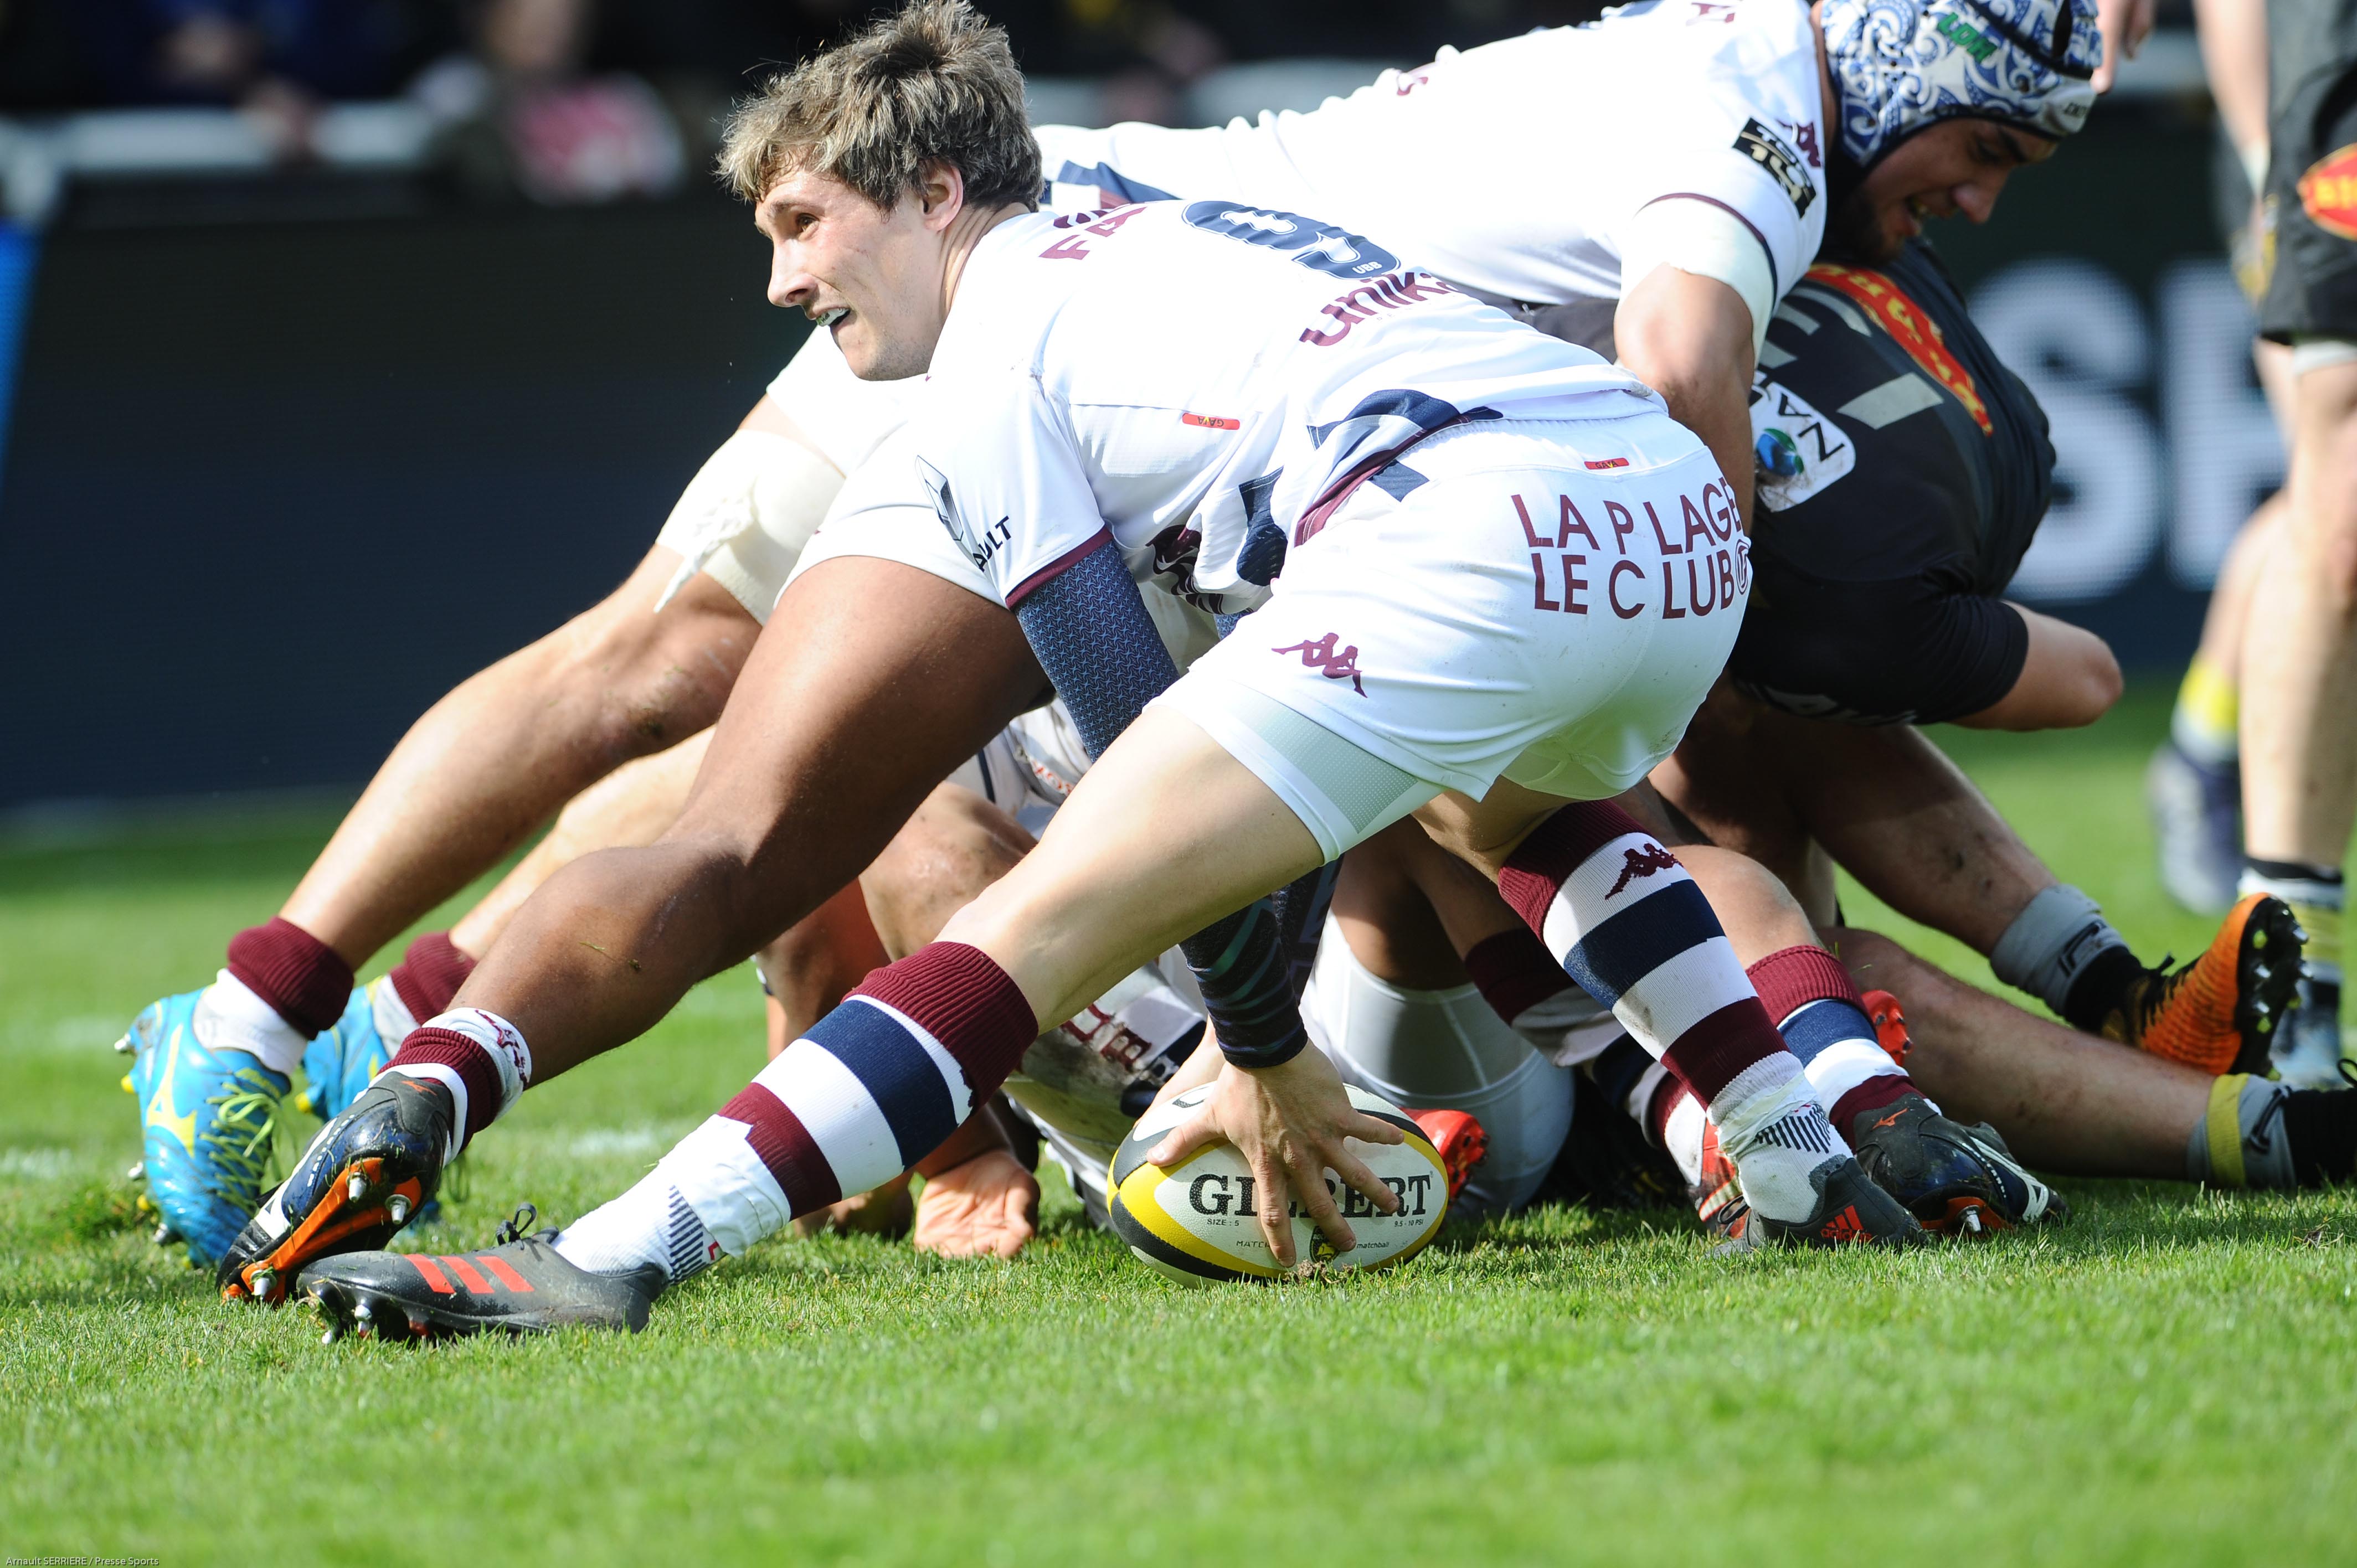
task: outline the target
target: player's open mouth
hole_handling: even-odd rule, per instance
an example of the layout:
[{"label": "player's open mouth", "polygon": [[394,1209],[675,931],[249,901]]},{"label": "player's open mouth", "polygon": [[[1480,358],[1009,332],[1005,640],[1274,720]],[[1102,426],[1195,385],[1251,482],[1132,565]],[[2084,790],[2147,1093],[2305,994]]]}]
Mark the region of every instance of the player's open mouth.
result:
[{"label": "player's open mouth", "polygon": [[835,307],[820,314],[815,319],[816,326],[821,329],[830,330],[849,316],[848,307]]}]

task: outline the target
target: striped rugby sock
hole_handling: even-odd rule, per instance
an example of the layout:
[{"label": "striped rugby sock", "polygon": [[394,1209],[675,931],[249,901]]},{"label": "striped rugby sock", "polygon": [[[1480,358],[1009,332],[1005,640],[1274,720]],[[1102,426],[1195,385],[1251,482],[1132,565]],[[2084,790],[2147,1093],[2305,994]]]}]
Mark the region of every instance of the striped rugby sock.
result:
[{"label": "striped rugby sock", "polygon": [[930,1154],[994,1093],[1039,1033],[1029,1006],[1011,978],[978,949],[953,942],[937,942],[871,976],[763,1069],[725,1108],[679,1144],[634,1188],[564,1230],[556,1250],[584,1268],[613,1273],[658,1262],[674,1281],[748,1248],[794,1219],[891,1179]]},{"label": "striped rugby sock", "polygon": [[1797,1058],[1785,1047],[1705,897],[1674,856],[1624,811],[1608,802],[1585,802],[1560,809],[1524,841],[1500,873],[1499,889],[1577,985],[1611,1009],[1631,1036],[1691,1087],[1716,1122],[1753,1208],[1770,1219],[1798,1222],[1813,1213],[1817,1204],[1810,1172],[1848,1149],[1824,1117]]},{"label": "striped rugby sock", "polygon": [[1852,1125],[1858,1112],[1882,1107],[1915,1090],[1910,1079],[1882,1047],[1855,984],[1838,960],[1824,948],[1805,944],[1777,950],[1751,965],[1746,972],[1792,1053],[1803,1063],[1806,1076],[1836,1128]]}]

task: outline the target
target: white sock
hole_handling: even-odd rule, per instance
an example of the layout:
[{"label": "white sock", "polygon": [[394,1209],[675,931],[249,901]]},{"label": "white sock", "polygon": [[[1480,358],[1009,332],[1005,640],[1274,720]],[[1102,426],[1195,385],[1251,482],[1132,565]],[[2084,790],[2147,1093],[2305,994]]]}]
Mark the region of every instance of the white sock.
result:
[{"label": "white sock", "polygon": [[1718,1126],[1722,1150],[1736,1165],[1739,1187],[1755,1212],[1770,1219],[1795,1223],[1807,1219],[1817,1208],[1818,1196],[1810,1176],[1828,1162],[1849,1155],[1847,1144],[1832,1126],[1796,1058],[1785,1054],[1762,1058],[1736,1077],[1709,1106],[1710,1118]]},{"label": "white sock", "polygon": [[375,1028],[389,1048],[395,1048],[419,1024],[390,978],[380,978],[368,987]]},{"label": "white sock", "polygon": [[1690,1187],[1700,1183],[1707,1119],[1702,1104],[1690,1092],[1681,1096],[1663,1125],[1663,1145]]},{"label": "white sock", "polygon": [[212,1050],[231,1049],[253,1055],[273,1070],[285,1075],[299,1067],[309,1040],[285,1021],[271,1004],[224,969],[218,972],[216,981],[203,991],[194,1011],[192,1025],[199,1042]]},{"label": "white sock", "polygon": [[675,1283],[714,1264],[724,1252],[736,1256],[791,1219],[790,1202],[747,1139],[747,1123],[715,1115],[686,1137],[630,1189],[565,1229],[553,1245],[562,1257],[592,1273],[619,1273],[654,1263]]},{"label": "white sock", "polygon": [[675,1187],[651,1177],[561,1231],[552,1244],[559,1254],[588,1273],[622,1275],[651,1264],[661,1269],[669,1283],[676,1283],[716,1262],[721,1250]]}]

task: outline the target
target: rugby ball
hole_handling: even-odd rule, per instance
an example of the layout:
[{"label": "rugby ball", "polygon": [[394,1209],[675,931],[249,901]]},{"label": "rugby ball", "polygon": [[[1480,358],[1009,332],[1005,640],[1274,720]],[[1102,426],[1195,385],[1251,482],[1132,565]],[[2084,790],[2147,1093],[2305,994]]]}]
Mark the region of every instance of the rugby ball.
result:
[{"label": "rugby ball", "polygon": [[[1143,1263],[1181,1283],[1274,1279],[1290,1273],[1277,1263],[1261,1231],[1253,1172],[1238,1151],[1225,1142],[1208,1146],[1168,1171],[1148,1163],[1146,1155],[1181,1119],[1202,1104],[1213,1087],[1204,1084],[1148,1111],[1118,1146],[1109,1168],[1109,1210],[1113,1229]],[[1295,1256],[1337,1268],[1373,1269],[1402,1262],[1426,1246],[1445,1219],[1448,1198],[1447,1169],[1426,1137],[1406,1113],[1383,1098],[1353,1087],[1347,1090],[1356,1110],[1400,1127],[1406,1139],[1397,1146],[1351,1140],[1351,1149],[1403,1199],[1398,1213],[1385,1216],[1329,1170],[1325,1177],[1357,1240],[1354,1250],[1333,1253],[1295,1200],[1292,1222]]]}]

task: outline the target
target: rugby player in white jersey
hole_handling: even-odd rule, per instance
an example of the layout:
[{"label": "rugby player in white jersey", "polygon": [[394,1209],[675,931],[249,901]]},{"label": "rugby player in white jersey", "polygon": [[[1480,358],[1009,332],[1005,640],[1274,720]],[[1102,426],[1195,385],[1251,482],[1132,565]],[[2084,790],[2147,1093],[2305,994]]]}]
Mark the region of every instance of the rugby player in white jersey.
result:
[{"label": "rugby player in white jersey", "polygon": [[[1768,307],[1804,261],[1831,205],[1857,244],[1887,246],[1929,211],[1986,217],[2012,166],[2042,156],[2085,113],[2084,68],[2096,51],[2084,12],[2051,1],[1978,10],[1953,0],[1890,8],[1835,5],[1824,10],[1835,77],[1824,74],[1817,31],[1796,8],[1749,0],[1743,6],[1684,5],[1488,47],[1274,126],[1193,134],[1198,163],[1246,174],[1248,143],[1288,147],[1253,175],[1273,180],[1316,143],[1327,147],[1334,180],[1429,145],[1512,145],[1526,109],[1449,87],[1452,71],[1515,79],[1544,99],[1575,48],[1597,81],[1630,83],[1655,71],[1691,75],[1713,105],[1706,145],[1692,102],[1674,92],[1613,99],[1612,157],[1553,156],[1549,168],[1589,172],[1542,187],[1529,221],[1506,231],[1467,202],[1428,202],[1385,216],[1415,230],[1406,253],[1527,252],[1523,261],[1466,265],[1531,306],[1609,307],[1621,355],[1719,448],[1748,491],[1747,368]],[[351,965],[483,865],[603,768],[705,720],[744,656],[745,620],[766,611],[842,469],[855,467],[898,417],[896,394],[843,375],[823,341],[799,360],[694,484],[640,574],[582,623],[468,683],[415,729],[277,920],[240,936],[217,984],[157,1004],[128,1036],[146,1122],[149,1179],[170,1221],[209,1256],[257,1195],[222,1156],[278,1092],[306,1037],[341,1013],[376,1015],[383,1036],[445,1003],[472,957],[434,940],[368,999],[351,995]],[[769,678],[780,688],[829,687],[845,700],[769,715],[770,777],[806,781],[792,808],[817,843],[768,886],[790,919],[810,911],[855,873],[935,776],[1028,697],[1036,678],[1018,645],[968,624],[977,607],[944,591],[936,564],[846,552],[833,557],[829,593],[798,597]],[[825,725],[888,695],[901,714],[853,765]],[[1643,162],[1658,191],[1619,172],[1630,136],[1664,150]],[[489,767],[470,742],[487,729],[516,736],[515,750]],[[787,810],[774,789],[735,813],[746,826]],[[1138,152],[1161,172],[1179,147],[1138,134]],[[882,601],[907,614],[897,625],[850,607]],[[954,641],[966,656],[918,665]],[[1354,128],[1321,135],[1319,114]]]},{"label": "rugby player in white jersey", "polygon": [[[503,1267],[549,1303],[576,1292],[649,1290],[908,1167],[985,1103],[1041,1030],[1177,940],[1203,989],[1227,1063],[1204,1112],[1172,1135],[1166,1155],[1224,1135],[1269,1184],[1261,1220],[1278,1258],[1291,1262],[1289,1194],[1338,1251],[1352,1241],[1323,1169],[1386,1211],[1397,1201],[1346,1144],[1397,1133],[1354,1111],[1299,1023],[1267,899],[1413,811],[1491,875],[1560,961],[1706,1101],[1750,1207],[1752,1237],[1830,1243],[1920,1239],[1915,1222],[1857,1169],[1677,861],[1607,800],[1664,757],[1724,662],[1749,583],[1739,512],[1710,452],[1639,381],[1461,295],[1364,237],[1299,216],[1211,199],[1055,218],[1031,210],[1039,159],[1003,37],[953,1],[916,5],[773,83],[732,123],[727,164],[774,245],[771,299],[818,314],[863,378],[926,377],[906,425],[837,500],[834,522],[926,521],[954,537],[1016,618],[1097,759],[1034,853],[918,953],[873,975],[629,1193],[554,1240],[516,1240]],[[579,991],[555,942],[629,961],[706,897],[689,859],[661,845],[591,857],[551,878],[445,1014],[411,1034],[379,1082],[325,1130],[228,1260],[350,1251],[383,1237],[382,1194],[428,1191],[444,1162],[521,1093],[634,1021]],[[1201,532],[1183,587],[1237,618],[1182,676],[1137,593],[1166,529],[1186,518]],[[1554,610],[1534,609],[1521,524],[1532,505],[1587,547]],[[603,859],[653,896],[654,925],[579,902],[581,872]],[[1730,615],[1669,618],[1655,604],[1681,567]],[[1332,332],[1328,305],[1371,288],[1393,308]]]}]

